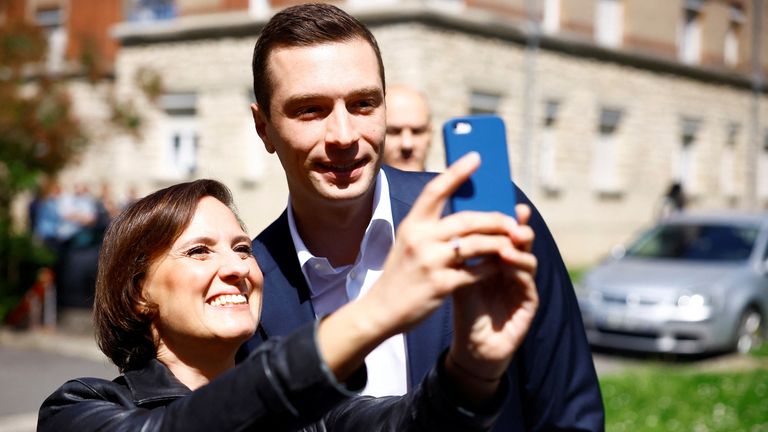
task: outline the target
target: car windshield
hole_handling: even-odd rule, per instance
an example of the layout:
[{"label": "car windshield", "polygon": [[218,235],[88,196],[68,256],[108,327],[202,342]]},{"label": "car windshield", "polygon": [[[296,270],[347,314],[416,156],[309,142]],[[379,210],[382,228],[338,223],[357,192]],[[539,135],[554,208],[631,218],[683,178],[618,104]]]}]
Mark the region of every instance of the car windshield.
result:
[{"label": "car windshield", "polygon": [[739,226],[720,224],[668,224],[655,227],[643,235],[627,249],[627,256],[650,258],[662,258],[688,260],[717,261],[741,261],[749,258],[753,245],[758,234],[758,228],[750,226]]}]

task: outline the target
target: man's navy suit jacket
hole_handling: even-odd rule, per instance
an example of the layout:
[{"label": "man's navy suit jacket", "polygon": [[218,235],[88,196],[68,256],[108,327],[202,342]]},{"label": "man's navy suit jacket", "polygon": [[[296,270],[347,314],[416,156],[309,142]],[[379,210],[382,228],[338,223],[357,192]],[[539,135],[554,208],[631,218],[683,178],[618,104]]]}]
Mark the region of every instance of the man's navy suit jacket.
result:
[{"label": "man's navy suit jacket", "polygon": [[[530,430],[544,431],[577,430],[600,431],[604,429],[604,411],[596,374],[571,282],[556,245],[544,221],[524,193],[517,188],[518,202],[530,204],[533,212],[529,223],[535,232],[533,251],[538,260],[536,281],[540,297],[539,309],[528,335],[515,355],[508,371],[512,392],[494,430],[507,432]],[[254,253],[264,276],[263,304],[259,331],[243,348],[247,352],[269,337],[289,334],[303,324],[315,319],[308,287],[300,267],[290,234],[287,216],[286,211],[254,240]],[[416,328],[406,334],[409,388],[420,382],[450,342],[452,330],[451,301],[447,302]],[[404,172],[385,166],[389,186],[394,226],[398,226],[425,185],[435,174]]]}]

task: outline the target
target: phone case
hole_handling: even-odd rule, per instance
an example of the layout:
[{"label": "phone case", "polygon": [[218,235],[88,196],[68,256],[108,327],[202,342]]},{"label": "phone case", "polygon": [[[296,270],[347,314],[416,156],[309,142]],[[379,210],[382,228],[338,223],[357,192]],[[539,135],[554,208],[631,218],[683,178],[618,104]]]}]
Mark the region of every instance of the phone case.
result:
[{"label": "phone case", "polygon": [[461,185],[450,199],[451,211],[456,212],[465,210],[488,211],[499,211],[515,217],[515,189],[512,182],[507,149],[505,127],[502,119],[494,115],[476,115],[454,118],[447,121],[443,127],[443,132],[446,160],[449,165],[470,151],[479,152],[481,159],[481,165],[468,181]]}]

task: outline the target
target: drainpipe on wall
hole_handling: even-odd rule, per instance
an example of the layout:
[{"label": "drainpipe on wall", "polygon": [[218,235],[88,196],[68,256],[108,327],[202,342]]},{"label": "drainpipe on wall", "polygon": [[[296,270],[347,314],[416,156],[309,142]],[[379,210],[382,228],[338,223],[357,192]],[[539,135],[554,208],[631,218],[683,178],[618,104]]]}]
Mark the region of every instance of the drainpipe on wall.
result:
[{"label": "drainpipe on wall", "polygon": [[758,171],[758,165],[761,158],[762,146],[762,128],[760,110],[760,105],[764,84],[764,79],[762,65],[762,51],[763,15],[763,0],[753,0],[752,16],[753,20],[751,54],[752,52],[752,99],[750,116],[751,130],[749,144],[746,153],[746,207],[751,210],[755,210],[759,207],[758,190],[758,182],[760,178]]},{"label": "drainpipe on wall", "polygon": [[539,13],[538,0],[526,0],[526,6],[528,18],[525,24],[526,46],[524,59],[523,98],[521,133],[521,141],[522,145],[520,163],[520,175],[515,177],[521,188],[529,195],[533,194],[533,182],[534,162],[532,158],[534,121],[533,116],[535,109],[535,87],[536,83],[535,76],[536,62],[540,41],[540,34],[541,30]]}]

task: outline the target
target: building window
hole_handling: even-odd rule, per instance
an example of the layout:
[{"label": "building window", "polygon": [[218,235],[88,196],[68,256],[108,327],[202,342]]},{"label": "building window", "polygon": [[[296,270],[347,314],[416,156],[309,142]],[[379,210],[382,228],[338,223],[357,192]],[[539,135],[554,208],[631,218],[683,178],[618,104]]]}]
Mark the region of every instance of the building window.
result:
[{"label": "building window", "polygon": [[736,196],[735,173],[736,175],[736,151],[737,143],[740,127],[738,123],[730,123],[727,128],[726,133],[726,139],[721,160],[720,179],[721,191],[725,197],[732,198]]},{"label": "building window", "polygon": [[259,17],[268,15],[271,9],[271,7],[268,0],[248,0],[248,8],[250,16],[255,16]]},{"label": "building window", "polygon": [[139,22],[170,19],[174,18],[177,14],[174,0],[129,0],[126,15],[129,21],[141,21]]},{"label": "building window", "polygon": [[62,9],[58,8],[52,9],[41,9],[36,12],[36,22],[43,30],[46,36],[48,50],[46,60],[46,67],[49,72],[61,72],[63,68],[67,44],[67,36]]},{"label": "building window", "polygon": [[197,170],[199,143],[199,135],[196,108],[196,95],[192,93],[170,93],[161,97],[160,104],[167,116],[164,135],[166,144],[163,171],[161,177],[167,179],[183,179],[193,176]]},{"label": "building window", "polygon": [[688,64],[699,64],[701,57],[701,42],[702,36],[700,11],[703,0],[686,0],[682,18],[682,22],[679,30],[678,41],[678,56],[681,61]]},{"label": "building window", "polygon": [[[243,142],[246,143],[246,150],[243,160],[245,164],[242,170],[244,180],[247,184],[254,185],[263,179],[267,168],[266,164],[268,157],[264,144],[257,132],[251,116],[245,116],[243,127],[244,135]],[[253,90],[249,89],[246,93],[246,97],[248,100],[248,105],[252,104],[256,102]]]},{"label": "building window", "polygon": [[557,147],[556,124],[557,116],[559,109],[559,101],[550,100],[545,102],[545,110],[541,133],[540,134],[540,164],[541,186],[547,192],[552,193],[556,193],[559,188],[557,176]]},{"label": "building window", "polygon": [[595,190],[601,193],[613,194],[619,192],[620,188],[618,166],[619,154],[617,134],[618,127],[622,116],[622,111],[614,108],[602,108],[600,114],[597,137],[593,150],[592,182]]},{"label": "building window", "polygon": [[543,21],[542,25],[544,33],[555,33],[560,30],[561,14],[561,0],[544,0],[543,11]]},{"label": "building window", "polygon": [[[762,147],[758,158],[757,175],[757,182],[758,180],[757,191],[758,197],[765,202],[768,198],[768,130],[765,130],[764,134]],[[767,201],[765,205],[768,205]]]},{"label": "building window", "polygon": [[693,194],[696,190],[697,185],[695,180],[697,175],[696,156],[696,149],[697,137],[701,124],[701,120],[690,118],[682,118],[682,130],[677,164],[673,173],[673,179],[681,184],[684,190]]},{"label": "building window", "polygon": [[623,38],[623,33],[624,9],[622,0],[597,0],[595,23],[595,37],[598,44],[609,47],[617,47],[621,46]]},{"label": "building window", "polygon": [[400,3],[400,0],[346,0],[350,6],[358,7],[377,6],[386,5],[390,5]]},{"label": "building window", "polygon": [[500,95],[488,92],[473,90],[470,95],[469,106],[469,110],[470,114],[490,114],[497,113],[501,98]]},{"label": "building window", "polygon": [[741,29],[744,22],[744,13],[738,5],[730,5],[730,18],[724,41],[723,59],[725,64],[729,66],[737,66],[739,62],[739,38],[741,33]]}]

